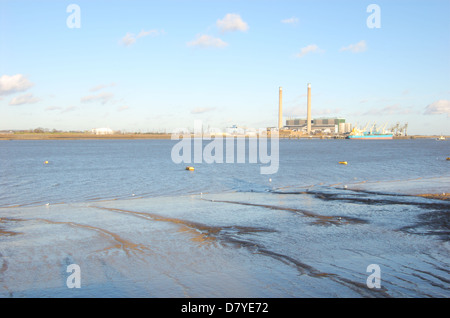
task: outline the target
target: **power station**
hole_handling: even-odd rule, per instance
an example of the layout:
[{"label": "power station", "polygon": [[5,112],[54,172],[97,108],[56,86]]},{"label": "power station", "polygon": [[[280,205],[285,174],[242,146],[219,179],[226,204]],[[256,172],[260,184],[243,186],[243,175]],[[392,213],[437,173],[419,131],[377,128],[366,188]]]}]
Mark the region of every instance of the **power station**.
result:
[{"label": "power station", "polygon": [[278,130],[285,130],[293,132],[300,132],[309,135],[318,133],[333,134],[343,134],[351,132],[353,126],[349,123],[345,123],[345,118],[312,118],[311,103],[311,83],[307,83],[307,114],[306,119],[290,118],[286,120],[286,125],[283,125],[282,98],[282,87],[279,87],[278,123]]},{"label": "power station", "polygon": [[[287,118],[284,126],[283,123],[283,90],[280,85],[279,89],[278,118],[278,127],[279,136],[286,138],[314,137],[327,138],[366,140],[387,139],[391,139],[395,136],[398,137],[407,135],[406,131],[408,124],[401,128],[399,122],[389,130],[385,129],[387,122],[382,128],[377,128],[375,121],[367,131],[369,123],[360,130],[356,124],[354,128],[351,123],[346,123],[345,118],[338,117],[330,118],[312,118],[312,102],[311,83],[307,83],[307,101],[306,118]],[[274,127],[268,127],[267,130],[277,129]]]}]

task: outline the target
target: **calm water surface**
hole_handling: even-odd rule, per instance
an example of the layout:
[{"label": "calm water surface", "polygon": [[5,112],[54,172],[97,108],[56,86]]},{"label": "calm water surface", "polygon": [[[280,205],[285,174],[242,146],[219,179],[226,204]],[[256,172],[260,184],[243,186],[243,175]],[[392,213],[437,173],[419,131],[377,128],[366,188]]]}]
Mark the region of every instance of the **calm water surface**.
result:
[{"label": "calm water surface", "polygon": [[[70,141],[0,141],[0,206],[27,205],[68,202],[140,196],[183,195],[203,192],[218,193],[225,191],[266,191],[274,188],[355,183],[437,177],[450,175],[450,165],[444,160],[450,153],[449,143],[432,140],[403,140],[363,142],[344,140],[280,140],[280,160],[278,173],[270,175],[260,175],[260,164],[239,163],[209,164],[205,163],[195,164],[196,173],[186,173],[184,164],[172,163],[171,150],[176,141],[164,140],[74,140]],[[348,161],[348,166],[339,165],[338,161]]]}]

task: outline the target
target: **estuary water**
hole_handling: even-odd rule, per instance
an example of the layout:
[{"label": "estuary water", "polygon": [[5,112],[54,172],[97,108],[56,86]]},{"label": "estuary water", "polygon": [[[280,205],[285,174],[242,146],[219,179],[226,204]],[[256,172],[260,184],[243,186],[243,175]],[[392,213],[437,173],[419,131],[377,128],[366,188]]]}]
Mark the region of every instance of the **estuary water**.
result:
[{"label": "estuary water", "polygon": [[[178,141],[166,140],[80,140],[0,141],[0,297],[338,297],[450,297],[449,272],[450,202],[424,198],[415,194],[450,192],[450,142],[427,139],[364,141],[342,140],[288,140],[280,139],[278,170],[272,174],[260,174],[265,163],[185,163],[175,164],[170,153]],[[81,288],[69,288],[67,267],[73,263],[80,267]],[[373,279],[370,264],[379,268],[376,287],[370,284]],[[194,165],[195,171],[184,170],[187,165]],[[253,149],[247,143],[247,154]]]}]

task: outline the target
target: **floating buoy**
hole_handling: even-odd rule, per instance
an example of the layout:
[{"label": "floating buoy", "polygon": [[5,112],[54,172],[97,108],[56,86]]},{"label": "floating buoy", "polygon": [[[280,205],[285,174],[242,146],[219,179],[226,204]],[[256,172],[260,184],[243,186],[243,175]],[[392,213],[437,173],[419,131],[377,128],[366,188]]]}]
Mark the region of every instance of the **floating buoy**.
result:
[{"label": "floating buoy", "polygon": [[194,171],[194,167],[190,166],[189,166],[185,168],[187,169],[185,170]]},{"label": "floating buoy", "polygon": [[45,160],[44,164],[48,164],[50,162],[46,161]]},{"label": "floating buoy", "polygon": [[347,161],[340,161],[339,164],[342,164],[347,165]]},{"label": "floating buoy", "polygon": [[446,160],[449,161],[450,161],[450,157],[447,157]]}]

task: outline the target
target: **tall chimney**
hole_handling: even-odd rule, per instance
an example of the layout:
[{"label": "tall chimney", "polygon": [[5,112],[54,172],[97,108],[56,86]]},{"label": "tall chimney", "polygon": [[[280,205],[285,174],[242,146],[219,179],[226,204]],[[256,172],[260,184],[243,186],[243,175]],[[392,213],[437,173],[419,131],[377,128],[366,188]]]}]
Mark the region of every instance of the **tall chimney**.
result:
[{"label": "tall chimney", "polygon": [[278,123],[278,127],[280,130],[283,126],[282,117],[282,87],[279,87],[279,110]]},{"label": "tall chimney", "polygon": [[307,133],[310,134],[311,132],[311,85],[312,84],[308,83],[307,96]]}]

